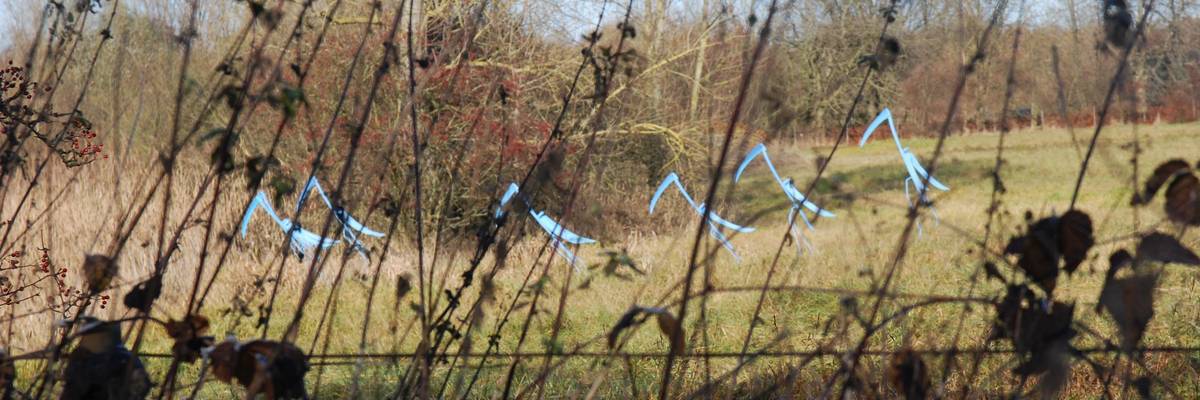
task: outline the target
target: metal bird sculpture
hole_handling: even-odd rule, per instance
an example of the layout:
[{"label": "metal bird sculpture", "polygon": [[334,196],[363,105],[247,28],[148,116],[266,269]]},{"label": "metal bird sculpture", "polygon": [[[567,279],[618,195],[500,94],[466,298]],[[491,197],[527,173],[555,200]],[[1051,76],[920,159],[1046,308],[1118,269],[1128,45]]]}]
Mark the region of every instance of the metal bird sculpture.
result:
[{"label": "metal bird sculpture", "polygon": [[298,214],[311,192],[315,190],[342,226],[342,239],[326,238],[305,229],[290,219],[280,218],[272,206],[265,193],[260,191],[254,198],[244,214],[240,227],[241,234],[244,238],[247,233],[249,223],[255,211],[261,208],[272,218],[285,234],[289,236],[289,245],[298,256],[309,253],[318,246],[323,249],[329,248],[340,241],[344,240],[365,259],[369,259],[368,252],[359,239],[359,234],[375,237],[384,237],[383,233],[370,229],[347,213],[343,208],[334,206],[315,177],[312,177],[301,192],[295,210]]},{"label": "metal bird sculpture", "polygon": [[[568,244],[579,245],[596,243],[595,240],[581,236],[567,229],[541,211],[534,210],[527,200],[521,199],[525,204],[529,214],[534,220],[550,237],[556,251],[576,269],[582,271],[577,262],[577,258],[569,249]],[[508,214],[503,208],[519,193],[519,185],[511,182],[494,213],[494,218],[499,219]]]},{"label": "metal bird sculpture", "polygon": [[[682,184],[677,174],[673,172],[665,177],[658,187],[649,204],[649,212],[653,213],[659,200],[669,186],[674,185],[683,197],[698,215],[704,216],[706,205],[702,203],[697,203],[688,193],[686,189]],[[754,228],[740,226],[724,219],[715,212],[709,212],[707,220],[704,222],[708,224],[710,234],[719,241],[734,258],[737,262],[741,260],[725,235],[719,230],[718,225],[723,226],[738,232],[746,233],[753,232]]]},{"label": "metal bird sculpture", "polygon": [[[902,145],[892,114],[889,109],[885,107],[865,131],[860,141],[860,147],[864,146],[873,132],[882,124],[886,122],[890,130],[902,160],[909,176],[904,180],[905,193],[910,209],[915,208],[918,203],[928,206],[936,222],[938,218],[935,209],[927,196],[926,182],[932,187],[942,191],[949,191],[948,187],[930,175],[911,151]],[[916,193],[915,202],[913,193],[909,190],[910,184]],[[918,234],[922,231],[919,223],[918,224]]]},{"label": "metal bird sculpture", "polygon": [[366,249],[358,239],[358,235],[361,234],[377,238],[381,238],[385,235],[380,232],[372,230],[356,220],[346,212],[344,208],[334,206],[315,177],[310,178],[304,189],[301,192],[297,204],[297,213],[304,203],[310,192],[314,190],[319,194],[323,201],[342,225],[342,236],[359,254],[366,258],[368,253]]},{"label": "metal bird sculpture", "polygon": [[798,215],[810,231],[815,229],[804,209],[808,209],[813,213],[822,217],[834,218],[835,214],[814,204],[801,192],[796,187],[792,179],[785,179],[781,177],[768,155],[766,146],[760,143],[749,152],[735,172],[734,181],[738,181],[749,164],[757,157],[761,156],[779,185],[792,204],[791,208],[788,214],[788,224],[791,228],[793,237],[796,238],[797,252],[802,251],[801,243],[811,251],[816,250],[809,240],[804,236],[800,227],[795,224],[795,219]]},{"label": "metal bird sculpture", "polygon": [[271,205],[265,193],[259,192],[254,198],[244,214],[240,227],[241,236],[245,238],[251,218],[257,210],[261,209],[270,216],[289,239],[289,245],[298,256],[309,253],[315,248],[319,246],[323,249],[328,249],[340,240],[324,238],[317,234],[302,228],[291,220],[280,218]]}]

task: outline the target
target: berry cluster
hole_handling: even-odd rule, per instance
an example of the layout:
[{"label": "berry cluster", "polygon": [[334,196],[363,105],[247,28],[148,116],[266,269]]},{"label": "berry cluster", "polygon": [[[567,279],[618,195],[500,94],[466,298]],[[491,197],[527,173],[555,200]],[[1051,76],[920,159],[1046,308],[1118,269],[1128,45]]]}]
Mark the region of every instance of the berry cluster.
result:
[{"label": "berry cluster", "polygon": [[68,131],[68,138],[71,140],[73,152],[81,157],[101,157],[105,159],[109,158],[107,154],[101,154],[103,150],[103,144],[99,144],[93,143],[97,136],[96,131],[88,125],[77,120],[71,122]]},{"label": "berry cluster", "polygon": [[[13,61],[9,60],[7,68],[0,69],[0,93],[6,102],[20,98],[27,100],[32,100],[34,95],[39,88],[37,82],[29,82],[23,67],[13,65]],[[40,89],[49,92],[51,87],[47,85]]]},{"label": "berry cluster", "polygon": [[[0,272],[6,273],[0,276],[0,306],[13,306],[41,295],[46,290],[41,288],[45,284],[53,284],[57,290],[48,298],[46,304],[49,309],[61,314],[68,318],[83,308],[85,304],[92,302],[98,303],[101,309],[106,308],[110,299],[109,295],[88,296],[84,291],[67,284],[69,269],[56,266],[51,258],[50,249],[39,249],[40,255],[36,263],[23,263],[22,259],[28,254],[19,250],[7,254],[5,262],[0,265]],[[12,278],[7,274],[11,271],[17,271],[16,277]],[[28,290],[29,295],[21,295]]]}]

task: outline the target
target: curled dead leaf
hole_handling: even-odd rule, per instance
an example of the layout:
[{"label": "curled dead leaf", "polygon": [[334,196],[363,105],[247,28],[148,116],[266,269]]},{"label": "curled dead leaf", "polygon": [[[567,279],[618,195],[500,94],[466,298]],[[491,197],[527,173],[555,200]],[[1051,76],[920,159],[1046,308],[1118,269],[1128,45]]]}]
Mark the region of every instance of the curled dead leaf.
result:
[{"label": "curled dead leaf", "polygon": [[1164,234],[1158,232],[1154,232],[1142,238],[1137,247],[1137,254],[1139,259],[1167,263],[1175,263],[1196,266],[1200,266],[1200,257],[1182,244],[1174,237]]},{"label": "curled dead leaf", "polygon": [[614,348],[621,333],[625,330],[643,323],[651,315],[655,316],[659,329],[668,340],[670,344],[670,351],[677,355],[682,354],[685,346],[685,337],[681,322],[671,313],[665,309],[657,307],[643,307],[634,305],[622,315],[607,336],[609,349]]},{"label": "curled dead leaf", "polygon": [[162,284],[162,276],[155,274],[145,281],[139,283],[127,293],[123,300],[124,305],[129,308],[138,310],[145,314],[149,313],[154,303],[161,294]]},{"label": "curled dead leaf", "polygon": [[1038,221],[1031,225],[1026,234],[1012,239],[1006,248],[1006,253],[1019,255],[1017,266],[1033,281],[1037,283],[1048,292],[1052,292],[1056,286],[1057,277],[1059,273],[1058,266],[1059,253],[1058,248],[1058,226],[1057,219],[1050,217]]},{"label": "curled dead leaf", "polygon": [[1175,222],[1192,225],[1200,225],[1200,188],[1200,179],[1191,173],[1177,176],[1168,187],[1164,207],[1168,218]]},{"label": "curled dead leaf", "polygon": [[1093,227],[1090,218],[1086,213],[1076,210],[1072,210],[1063,214],[1059,219],[1059,227],[1058,246],[1064,260],[1063,269],[1070,274],[1074,272],[1077,268],[1087,257],[1087,253],[1094,244]]},{"label": "curled dead leaf", "polygon": [[930,384],[930,379],[927,366],[920,356],[911,349],[905,349],[892,355],[886,373],[886,379],[891,388],[906,399],[924,399],[928,397]]},{"label": "curled dead leaf", "polygon": [[241,344],[232,338],[217,345],[210,353],[213,375],[223,382],[230,383],[236,379],[237,383],[246,388],[252,398],[260,392],[268,399],[289,398],[308,398],[304,384],[304,377],[309,369],[307,358],[303,351],[291,343],[266,340],[256,340]]},{"label": "curled dead leaf", "polygon": [[[1005,250],[1005,254],[1015,254],[1019,256],[1017,265],[1026,275],[1049,293],[1053,292],[1057,282],[1060,260],[1062,261],[1062,270],[1072,274],[1087,257],[1088,252],[1095,243],[1091,219],[1086,213],[1076,210],[1071,210],[1060,216],[1051,216],[1031,222],[1025,234],[1011,239]],[[1027,213],[1027,221],[1033,216]]]},{"label": "curled dead leaf", "polygon": [[1144,189],[1141,194],[1135,194],[1132,203],[1134,205],[1143,205],[1149,203],[1156,194],[1160,188],[1170,180],[1180,174],[1190,171],[1190,165],[1185,161],[1181,159],[1173,159],[1160,164],[1146,181]]},{"label": "curled dead leaf", "polygon": [[991,339],[1010,339],[1016,351],[1029,356],[1013,371],[1023,375],[1039,375],[1049,371],[1057,351],[1064,346],[1069,346],[1069,341],[1077,334],[1072,326],[1074,309],[1073,305],[1055,301],[1049,303],[1037,297],[1031,289],[1023,285],[1010,285],[1003,300],[996,305],[997,317],[993,325]]},{"label": "curled dead leaf", "polygon": [[208,319],[201,315],[189,315],[180,320],[171,319],[163,325],[167,333],[174,341],[172,348],[173,356],[183,362],[192,363],[200,357],[202,349],[213,345],[213,337],[205,336],[210,325]]},{"label": "curled dead leaf", "polygon": [[989,261],[984,263],[983,267],[987,278],[996,280],[1003,283],[1007,283],[1007,281],[999,271],[996,265],[992,262]]},{"label": "curled dead leaf", "polygon": [[106,290],[117,275],[118,269],[116,262],[108,256],[95,254],[90,254],[85,257],[83,269],[89,292],[95,294]]},{"label": "curled dead leaf", "polygon": [[1153,317],[1154,289],[1157,282],[1157,275],[1147,274],[1112,279],[1105,283],[1100,296],[1100,303],[1113,319],[1121,336],[1122,349],[1126,351],[1133,351],[1140,342],[1148,324]]},{"label": "curled dead leaf", "polygon": [[1134,37],[1133,25],[1134,25],[1133,17],[1125,0],[1105,0],[1102,18],[1104,32],[1106,41],[1111,45],[1117,48],[1127,47]]},{"label": "curled dead leaf", "polygon": [[403,273],[397,276],[396,292],[396,300],[403,299],[412,288],[411,281],[411,276],[407,273]]}]

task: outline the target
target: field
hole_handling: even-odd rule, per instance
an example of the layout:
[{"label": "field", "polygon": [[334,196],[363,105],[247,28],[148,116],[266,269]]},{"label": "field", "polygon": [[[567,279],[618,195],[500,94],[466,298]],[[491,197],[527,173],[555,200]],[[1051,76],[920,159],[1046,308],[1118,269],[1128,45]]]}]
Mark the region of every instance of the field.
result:
[{"label": "field", "polygon": [[[843,298],[866,301],[869,288],[885,272],[904,221],[903,167],[891,142],[882,140],[839,153],[818,188],[841,191],[817,196],[838,216],[817,221],[815,231],[805,231],[817,251],[798,255],[793,243],[784,245],[772,290],[763,300],[757,327],[749,342],[749,353],[767,352],[740,371],[740,385],[721,390],[751,390],[779,376],[786,366],[807,363],[794,381],[800,397],[818,396],[851,341],[828,334],[828,322],[844,315]],[[500,330],[498,353],[584,353],[578,358],[527,356],[516,373],[514,387],[527,389],[549,361],[555,366],[543,389],[551,397],[646,395],[656,392],[668,341],[650,325],[631,335],[621,352],[609,356],[604,337],[630,305],[662,305],[683,278],[695,221],[685,217],[657,218],[659,228],[579,251],[583,263],[602,264],[608,259],[598,249],[625,249],[645,276],[626,271],[627,279],[610,276],[597,269],[575,274],[559,256],[550,263],[542,296],[524,344],[519,347],[520,325],[512,321]],[[982,278],[980,246],[992,184],[990,178],[998,132],[949,138],[945,160],[934,174],[952,189],[934,197],[940,221],[926,220],[896,278],[892,293],[914,295],[888,301],[886,311],[938,296],[991,298],[1003,295],[1003,284]],[[718,250],[710,277],[714,290],[706,306],[707,331],[694,351],[718,354],[704,363],[700,357],[687,359],[691,384],[729,373],[737,363],[765,280],[786,226],[786,200],[763,165],[754,165],[734,189],[732,199],[721,209],[738,210],[737,217],[755,218],[756,232],[731,236],[742,262]],[[1093,311],[1104,277],[1106,254],[1133,241],[1134,213],[1140,214],[1142,231],[1162,224],[1159,202],[1139,210],[1129,207],[1131,167],[1122,146],[1132,140],[1134,126],[1115,126],[1098,146],[1098,165],[1089,175],[1078,207],[1095,215],[1097,246],[1092,257],[1056,290],[1056,298],[1077,304],[1080,322],[1092,326],[1101,337],[1082,337],[1074,343],[1079,348],[1100,348],[1115,336],[1113,324]],[[989,253],[1000,253],[1009,237],[1025,227],[1021,216],[1027,209],[1039,217],[1063,212],[1080,162],[1067,130],[1034,128],[1010,133],[1002,176],[1007,190],[994,236],[985,246]],[[203,314],[212,317],[214,334],[253,337],[262,331],[254,325],[266,293],[252,293],[255,284],[277,260],[278,235],[261,216],[248,239],[237,238],[224,275],[217,280]],[[1004,349],[1009,346],[984,342],[995,316],[990,306],[948,303],[914,310],[874,336],[868,349],[887,352],[906,347],[930,351],[931,366],[944,362],[935,353],[954,347],[955,332],[961,332],[960,349]],[[296,342],[317,354],[356,354],[365,320],[370,282],[362,260],[353,255],[346,261],[335,304],[327,304],[336,278],[332,268],[323,274],[308,310],[335,309],[326,322],[318,310],[307,313]],[[413,249],[395,248],[389,253],[368,328],[366,354],[411,354],[416,345],[412,293],[396,306],[394,281],[399,274],[416,275]],[[1147,347],[1196,347],[1200,342],[1194,322],[1200,310],[1190,294],[1195,287],[1195,270],[1185,267],[1169,267],[1159,287],[1155,316],[1143,341]],[[51,249],[58,264],[76,265],[97,246],[88,242],[108,219],[94,205],[112,197],[112,184],[99,173],[95,191],[70,185],[54,216],[70,226],[95,227],[58,234],[64,244]],[[495,299],[485,305],[478,332],[493,332],[499,316],[515,307],[514,315],[523,315],[529,301],[515,298],[530,268],[544,241],[535,234],[517,245],[507,267],[495,274]],[[1139,161],[1145,167],[1200,150],[1197,124],[1137,126],[1145,151]],[[1147,354],[1146,366],[1184,396],[1200,390],[1195,381],[1196,353]],[[801,182],[812,178],[815,157],[830,147],[797,144],[771,147],[777,168]],[[357,364],[347,357],[320,360],[308,385],[327,395],[346,392]],[[364,388],[378,395],[391,392],[408,361],[372,357],[363,360]],[[291,315],[307,265],[290,256],[284,264],[276,315]],[[987,362],[972,388],[981,394],[998,395],[1013,382],[1010,362]],[[162,314],[175,315],[195,272],[179,269],[166,274]],[[48,314],[16,320],[12,349],[33,349],[44,339],[38,327],[54,323]],[[501,392],[510,357],[493,355],[480,370],[476,393]],[[126,255],[122,277],[149,274],[153,246],[133,246]],[[1076,363],[1067,396],[1090,397],[1100,384],[1084,365]],[[184,233],[177,262],[191,265],[201,252],[199,229]],[[476,371],[478,359],[469,359],[465,365],[438,368],[438,380],[450,373],[451,391]],[[151,354],[170,354],[170,341],[162,331],[150,330],[143,348]],[[880,386],[885,357],[868,357],[863,372],[868,384]],[[454,269],[434,272],[440,287],[457,287],[461,281]],[[232,229],[242,211],[231,207],[218,210],[215,218]],[[930,154],[934,140],[911,138],[904,143],[918,154]],[[942,378],[950,394],[963,389],[963,370]],[[233,396],[228,386],[206,385],[204,397]],[[288,319],[271,320],[268,338],[281,334]],[[650,189],[632,194],[631,207],[649,202]],[[196,187],[200,177],[180,174],[182,188]],[[166,370],[168,359],[148,359],[151,370]],[[99,313],[114,319],[126,315],[118,306]],[[134,233],[135,241],[151,241],[153,229]],[[552,339],[555,314],[562,312],[557,339]],[[804,354],[819,349],[829,353],[808,361]],[[661,207],[687,207],[681,200],[669,199]],[[234,305],[241,300],[251,309],[243,316]],[[485,345],[485,335],[477,333],[476,353]],[[1193,235],[1185,235],[1184,244],[1197,243]],[[196,373],[195,367],[183,369],[186,377]],[[1014,267],[1001,272],[1016,278]]]},{"label": "field", "polygon": [[[660,398],[1200,398],[1200,306],[1195,297],[1200,245],[1200,163],[1200,2],[1086,2],[664,1],[435,0],[49,1],[41,8],[0,0],[0,119],[0,399],[171,398]],[[861,146],[864,129],[887,118],[902,134],[891,136],[883,125]]]}]

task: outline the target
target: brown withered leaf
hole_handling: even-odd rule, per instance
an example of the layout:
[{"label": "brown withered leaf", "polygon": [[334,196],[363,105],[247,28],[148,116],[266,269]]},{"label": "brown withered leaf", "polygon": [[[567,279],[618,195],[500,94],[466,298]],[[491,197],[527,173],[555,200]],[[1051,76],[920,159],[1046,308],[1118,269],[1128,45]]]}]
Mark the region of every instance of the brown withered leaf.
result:
[{"label": "brown withered leaf", "polygon": [[890,387],[906,399],[926,399],[929,393],[930,381],[927,364],[912,350],[907,348],[892,355],[886,373],[886,378]]},{"label": "brown withered leaf", "polygon": [[234,339],[229,339],[215,345],[209,354],[212,371],[214,376],[219,380],[226,383],[230,383],[233,378],[237,360],[238,343]]},{"label": "brown withered leaf", "polygon": [[1178,223],[1193,225],[1200,225],[1200,209],[1200,179],[1191,173],[1177,176],[1168,187],[1166,194],[1165,211],[1169,219]]},{"label": "brown withered leaf", "polygon": [[403,273],[397,276],[396,293],[396,300],[403,299],[412,288],[411,281],[411,275],[407,273]]},{"label": "brown withered leaf", "polygon": [[1024,375],[1037,375],[1047,372],[1052,365],[1051,361],[1059,347],[1067,344],[1077,333],[1072,327],[1074,309],[1073,305],[1055,301],[1046,306],[1043,300],[1036,297],[1031,289],[1023,285],[1010,285],[1003,300],[996,305],[997,317],[993,324],[991,339],[1010,339],[1016,351],[1029,355],[1028,359],[1017,367],[1014,372]]},{"label": "brown withered leaf", "polygon": [[1154,232],[1142,238],[1138,245],[1137,249],[1138,259],[1147,260],[1165,263],[1175,263],[1196,266],[1200,265],[1200,258],[1196,254],[1186,247],[1175,238],[1171,236],[1157,232]]},{"label": "brown withered leaf", "polygon": [[164,324],[165,329],[174,342],[172,348],[173,356],[183,362],[192,363],[200,357],[201,349],[213,345],[213,337],[205,336],[210,325],[209,320],[201,315],[189,315],[180,320],[171,319]]},{"label": "brown withered leaf", "polygon": [[640,324],[646,320],[642,313],[642,308],[635,305],[628,310],[620,317],[615,325],[610,330],[607,336],[607,342],[610,349],[614,348],[621,333],[625,330]]},{"label": "brown withered leaf", "polygon": [[[1110,265],[1105,277],[1104,286],[1107,286],[1116,276],[1118,272],[1127,267],[1132,267],[1135,260],[1133,256],[1125,249],[1120,249],[1110,254],[1109,261]],[[1094,311],[1098,314],[1102,313],[1103,307],[1102,299],[1098,299],[1095,306]],[[1102,291],[1101,296],[1104,296]]]},{"label": "brown withered leaf", "polygon": [[1133,351],[1140,342],[1147,326],[1154,314],[1153,304],[1154,300],[1154,291],[1157,281],[1157,275],[1147,274],[1112,279],[1105,283],[1100,296],[1100,303],[1108,312],[1115,322],[1121,337],[1122,350]]},{"label": "brown withered leaf", "polygon": [[145,281],[139,283],[127,293],[123,300],[124,305],[129,308],[138,310],[145,314],[149,313],[153,304],[161,294],[162,286],[162,276],[157,274],[152,276]]},{"label": "brown withered leaf", "polygon": [[1105,283],[1116,277],[1116,273],[1120,271],[1123,268],[1132,266],[1135,260],[1133,256],[1125,249],[1119,249],[1110,255],[1109,260],[1110,267],[1106,274]]},{"label": "brown withered leaf", "polygon": [[647,308],[646,312],[653,314],[657,317],[657,322],[660,330],[668,339],[670,343],[670,351],[672,354],[679,355],[683,353],[685,346],[685,339],[681,322],[668,311],[661,308]]},{"label": "brown withered leaf", "polygon": [[983,267],[987,278],[996,280],[1003,283],[1007,283],[1007,281],[999,271],[996,265],[992,262],[989,261],[984,263]]},{"label": "brown withered leaf", "polygon": [[674,355],[682,354],[685,346],[685,337],[681,322],[671,313],[665,309],[657,307],[643,307],[634,305],[623,315],[609,332],[607,337],[609,349],[614,348],[621,333],[627,329],[642,324],[651,315],[655,316],[659,329],[670,343],[670,350]]},{"label": "brown withered leaf", "polygon": [[[1063,262],[1062,270],[1072,274],[1087,257],[1087,253],[1095,243],[1091,219],[1086,213],[1072,209],[1061,216],[1052,216],[1040,219],[1031,223],[1023,235],[1012,238],[1004,250],[1005,254],[1018,254],[1017,266],[1033,281],[1043,288],[1048,293],[1052,293],[1056,286],[1059,270],[1060,258]],[[1031,220],[1033,216],[1027,212],[1026,219]]]},{"label": "brown withered leaf", "polygon": [[304,377],[309,369],[307,358],[303,351],[291,343],[266,340],[255,340],[240,345],[234,338],[218,344],[210,353],[213,373],[220,381],[229,383],[235,380],[252,394],[263,393],[267,399],[290,398],[308,398],[304,385]]},{"label": "brown withered leaf", "polygon": [[1059,240],[1058,219],[1050,217],[1039,220],[1032,225],[1024,236],[1014,237],[1005,249],[1006,253],[1019,255],[1017,266],[1033,281],[1037,283],[1048,292],[1052,292],[1056,286],[1056,281],[1059,273],[1058,262],[1060,255],[1058,246]]},{"label": "brown withered leaf", "polygon": [[85,257],[83,269],[89,292],[95,294],[106,290],[117,275],[118,271],[117,263],[108,256],[95,254],[90,254]]},{"label": "brown withered leaf", "polygon": [[1185,161],[1181,159],[1172,159],[1159,165],[1145,183],[1144,191],[1140,194],[1134,194],[1132,205],[1143,205],[1149,203],[1163,185],[1179,174],[1190,171],[1190,165]]},{"label": "brown withered leaf", "polygon": [[876,53],[862,56],[858,62],[861,65],[865,65],[870,68],[877,71],[883,71],[894,64],[898,60],[902,53],[900,42],[892,36],[885,36],[881,38],[876,49]]},{"label": "brown withered leaf", "polygon": [[1058,242],[1059,250],[1063,257],[1064,261],[1063,269],[1069,274],[1073,273],[1086,258],[1088,252],[1095,242],[1093,235],[1093,227],[1090,218],[1086,213],[1076,210],[1071,210],[1059,217],[1059,231]]}]

